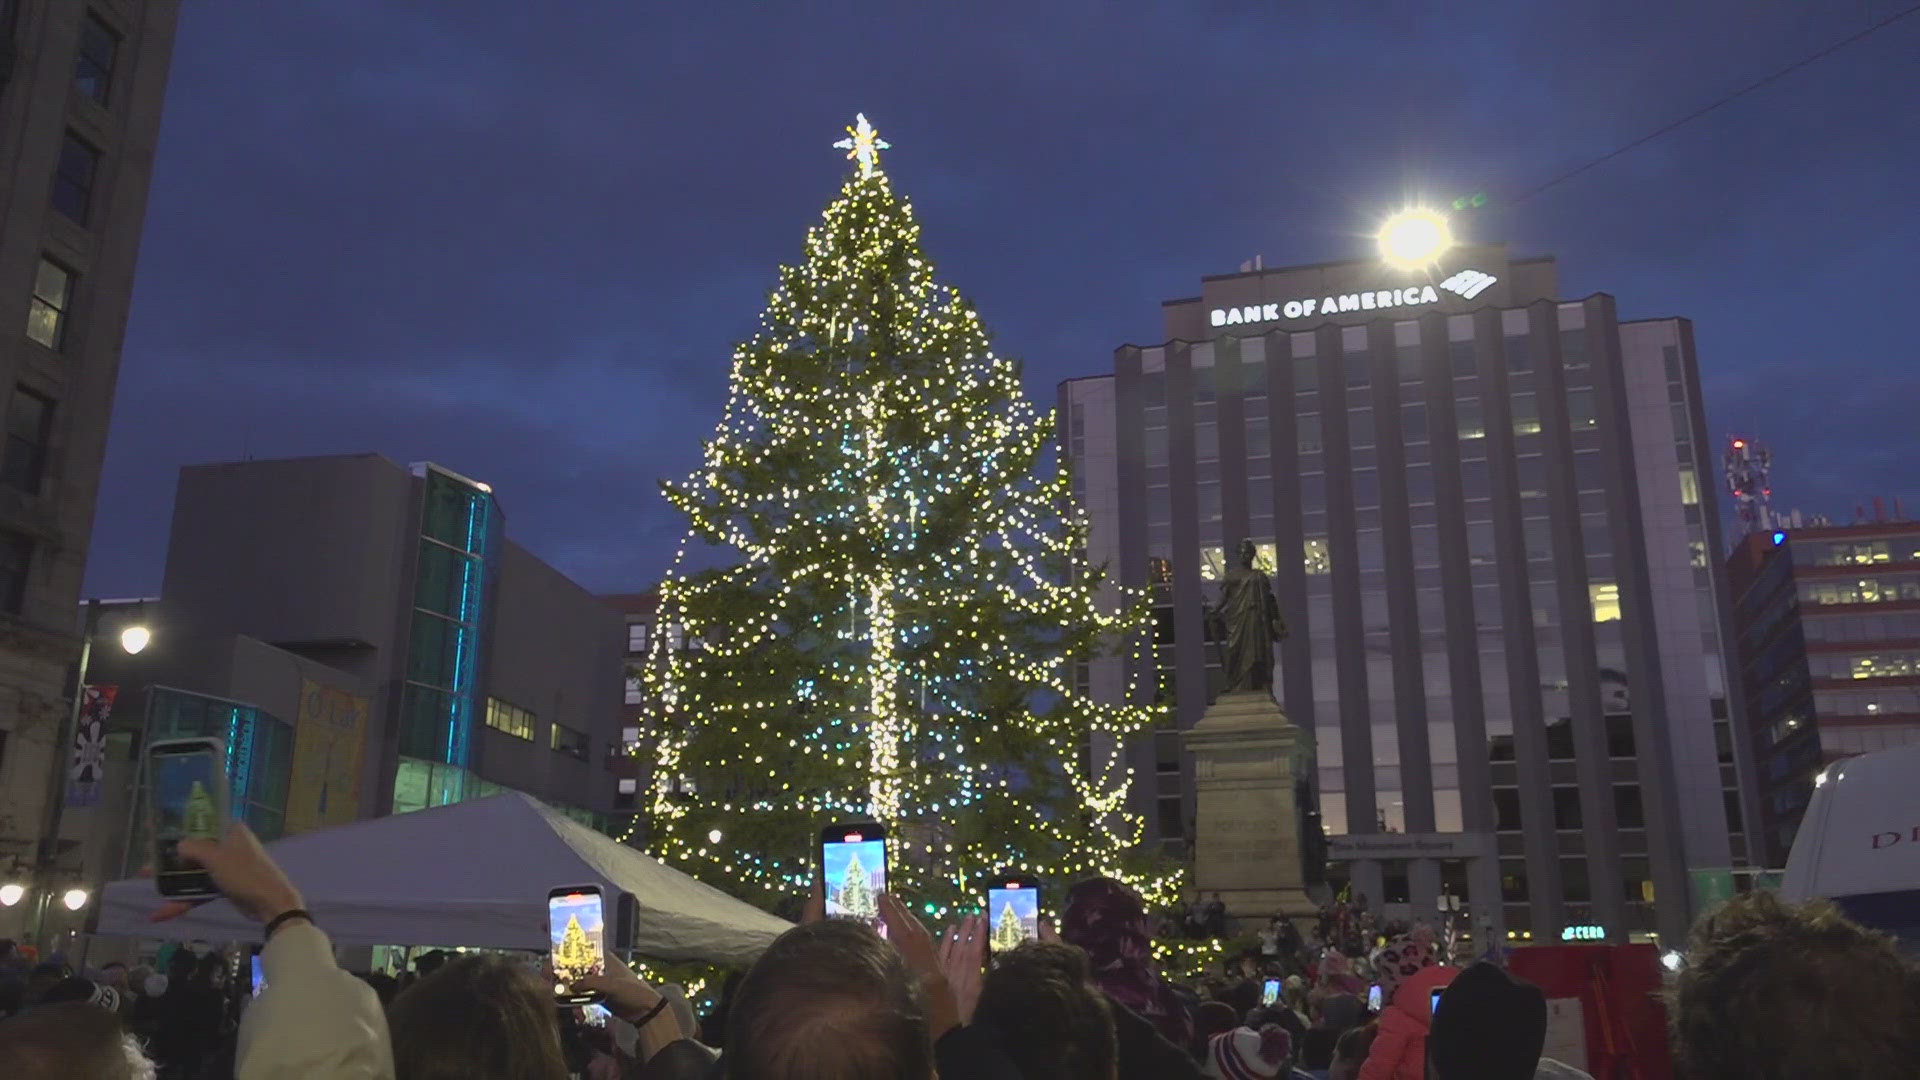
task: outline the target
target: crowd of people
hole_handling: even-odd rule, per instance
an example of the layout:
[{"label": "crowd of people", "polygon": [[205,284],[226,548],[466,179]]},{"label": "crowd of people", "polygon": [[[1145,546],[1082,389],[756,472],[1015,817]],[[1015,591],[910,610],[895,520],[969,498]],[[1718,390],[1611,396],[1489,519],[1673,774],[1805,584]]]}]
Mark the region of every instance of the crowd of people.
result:
[{"label": "crowd of people", "polygon": [[[611,1019],[599,1026],[553,1002],[550,974],[498,954],[428,955],[407,981],[345,973],[298,893],[243,825],[221,842],[183,842],[181,853],[205,866],[224,895],[263,926],[265,988],[253,999],[231,993],[220,954],[175,950],[163,973],[111,964],[82,975],[0,945],[0,1074],[9,1080],[276,1080],[280,1078],[460,1080],[935,1080],[1523,1080],[1584,1075],[1543,1055],[1549,1013],[1542,992],[1487,959],[1457,966],[1427,926],[1375,928],[1360,907],[1339,905],[1306,934],[1276,918],[1250,947],[1187,986],[1161,977],[1152,959],[1149,915],[1136,893],[1110,878],[1076,883],[1065,897],[1058,929],[1043,923],[1040,939],[989,957],[986,920],[968,916],[936,938],[897,897],[881,896],[884,937],[862,921],[824,919],[818,896],[749,969],[727,982],[714,1009],[699,1019],[675,987],[649,985],[611,956],[605,972],[574,985],[602,996]],[[1920,1077],[1920,974],[1889,939],[1853,924],[1824,902],[1794,907],[1759,892],[1727,903],[1701,919],[1668,995],[1676,1075],[1698,1080]],[[186,909],[177,903],[155,913],[162,920]]]}]

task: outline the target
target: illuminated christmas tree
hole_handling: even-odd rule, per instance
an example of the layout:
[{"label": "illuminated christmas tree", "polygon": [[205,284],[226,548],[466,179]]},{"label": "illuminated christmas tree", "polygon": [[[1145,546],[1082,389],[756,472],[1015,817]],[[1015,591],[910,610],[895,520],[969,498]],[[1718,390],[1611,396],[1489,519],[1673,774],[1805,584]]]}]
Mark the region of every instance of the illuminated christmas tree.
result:
[{"label": "illuminated christmas tree", "polygon": [[858,165],[806,238],[803,262],[781,268],[757,334],[734,350],[728,404],[697,471],[665,492],[690,523],[687,540],[661,587],[660,632],[642,675],[655,705],[659,787],[650,811],[650,847],[679,866],[761,904],[805,891],[816,832],[825,822],[876,819],[891,826],[893,889],[940,912],[974,903],[981,876],[1014,868],[1068,881],[1100,873],[1126,878],[1155,902],[1170,898],[1176,878],[1137,855],[1143,827],[1122,805],[1129,778],[1119,756],[1121,738],[1154,722],[1156,706],[1097,703],[1076,689],[1075,664],[1140,647],[1150,617],[1139,596],[1110,586],[1085,557],[1086,522],[1053,458],[1052,419],[1024,397],[1017,363],[995,353],[975,308],[936,280],[913,213],[878,165],[883,143],[862,116],[839,145]]},{"label": "illuminated christmas tree", "polygon": [[576,916],[569,915],[561,940],[554,950],[552,961],[555,971],[576,978],[592,970],[600,958]]},{"label": "illuminated christmas tree", "polygon": [[996,952],[1003,952],[1016,948],[1026,939],[1024,928],[1011,903],[1007,902],[994,924],[991,939],[991,949]]},{"label": "illuminated christmas tree", "polygon": [[838,902],[846,915],[868,919],[878,918],[879,913],[879,899],[873,892],[867,873],[861,865],[857,851],[851,853],[840,885]]},{"label": "illuminated christmas tree", "polygon": [[183,823],[184,837],[194,839],[219,839],[220,834],[217,810],[212,798],[198,779],[192,781],[184,806]]}]

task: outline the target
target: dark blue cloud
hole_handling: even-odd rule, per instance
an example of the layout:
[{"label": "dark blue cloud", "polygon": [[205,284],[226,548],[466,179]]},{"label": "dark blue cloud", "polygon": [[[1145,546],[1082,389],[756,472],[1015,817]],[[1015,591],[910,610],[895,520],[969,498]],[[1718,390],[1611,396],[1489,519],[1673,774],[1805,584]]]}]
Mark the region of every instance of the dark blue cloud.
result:
[{"label": "dark blue cloud", "polygon": [[594,588],[634,588],[659,574],[678,536],[655,482],[690,468],[722,405],[731,343],[750,332],[777,263],[790,260],[843,173],[830,143],[859,108],[896,144],[887,164],[920,213],[941,273],[979,303],[1003,350],[1025,357],[1030,391],[1049,401],[1057,379],[1102,370],[1117,343],[1158,338],[1158,304],[1258,253],[1272,266],[1363,255],[1377,215],[1407,199],[1489,191],[1494,203],[1463,226],[1476,238],[1559,256],[1564,293],[1614,292],[1628,317],[1685,314],[1695,320],[1714,424],[1773,444],[1781,502],[1840,514],[1871,493],[1910,494],[1911,308],[1920,180],[1920,17],[1905,22],[1568,183],[1509,207],[1503,201],[1894,11],[1887,2],[1814,9],[1726,0],[1690,5],[1097,3],[932,5],[441,2],[187,5],[181,27],[93,553],[90,589],[113,595],[157,586],[175,469],[205,460],[375,450],[405,461],[430,458],[496,485],[518,538]]}]

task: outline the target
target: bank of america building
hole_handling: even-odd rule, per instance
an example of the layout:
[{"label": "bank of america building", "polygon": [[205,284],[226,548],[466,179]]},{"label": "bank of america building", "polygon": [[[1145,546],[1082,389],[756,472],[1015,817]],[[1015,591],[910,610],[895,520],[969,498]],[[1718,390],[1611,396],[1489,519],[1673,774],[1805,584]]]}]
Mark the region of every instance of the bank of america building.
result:
[{"label": "bank of america building", "polygon": [[[1585,926],[1621,941],[1650,932],[1677,943],[1691,914],[1746,858],[1741,743],[1729,736],[1719,532],[1690,323],[1678,318],[1620,321],[1611,295],[1561,300],[1551,258],[1509,259],[1502,246],[1459,247],[1432,271],[1398,271],[1373,260],[1205,277],[1200,296],[1164,303],[1166,343],[1118,348],[1111,373],[1061,384],[1062,431],[1078,495],[1093,521],[1090,555],[1153,596],[1157,623],[1139,689],[1173,705],[1169,725],[1130,746],[1135,805],[1166,843],[1192,842],[1191,768],[1178,734],[1198,721],[1219,685],[1219,656],[1203,613],[1228,554],[1245,537],[1271,575],[1292,636],[1278,652],[1275,696],[1313,742],[1305,796],[1330,838],[1329,880],[1415,918],[1454,904],[1475,931],[1539,942]],[[1112,660],[1088,672],[1096,692],[1117,693],[1123,677]]]}]

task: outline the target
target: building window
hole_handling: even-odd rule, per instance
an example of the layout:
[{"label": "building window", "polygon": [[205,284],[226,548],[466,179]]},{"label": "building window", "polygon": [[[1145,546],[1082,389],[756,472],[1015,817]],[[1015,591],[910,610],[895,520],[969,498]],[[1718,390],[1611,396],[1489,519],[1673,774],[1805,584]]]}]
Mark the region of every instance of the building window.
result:
[{"label": "building window", "polygon": [[1582,811],[1578,788],[1574,787],[1557,786],[1552,789],[1556,830],[1577,830],[1582,828]]},{"label": "building window", "polygon": [[550,745],[553,750],[566,753],[584,761],[590,759],[589,738],[586,733],[555,723],[551,726]]},{"label": "building window", "polygon": [[1513,430],[1516,435],[1538,434],[1541,430],[1535,395],[1529,392],[1514,395],[1512,401]]},{"label": "building window", "polygon": [[631,725],[622,728],[622,745],[630,749],[638,745],[640,741],[640,727]]},{"label": "building window", "polygon": [[1306,414],[1298,417],[1296,421],[1297,447],[1300,453],[1316,453],[1322,451],[1322,439],[1320,418],[1318,414]]},{"label": "building window", "polygon": [[0,611],[17,615],[23,608],[27,581],[33,550],[33,541],[26,536],[18,533],[0,531]]},{"label": "building window", "polygon": [[534,739],[535,714],[528,710],[520,708],[497,698],[488,697],[485,720],[487,726],[524,740],[530,741]]},{"label": "building window", "polygon": [[1330,563],[1326,537],[1306,537],[1303,543],[1303,560],[1305,573],[1309,575],[1325,575],[1330,573]]},{"label": "building window", "polygon": [[1603,581],[1589,583],[1589,595],[1593,619],[1597,623],[1619,621],[1621,617],[1619,590],[1617,582]]},{"label": "building window", "polygon": [[64,140],[54,181],[51,201],[54,208],[76,223],[86,225],[101,153],[70,130]]},{"label": "building window", "polygon": [[1639,786],[1635,784],[1620,784],[1613,787],[1615,805],[1616,825],[1620,828],[1641,828],[1645,826],[1644,813]]},{"label": "building window", "polygon": [[75,274],[44,256],[36,272],[26,331],[28,337],[47,348],[57,350],[62,348],[67,313],[70,309]]},{"label": "building window", "polygon": [[7,412],[7,435],[4,458],[0,458],[0,483],[30,495],[38,495],[41,489],[52,429],[53,401],[23,386],[17,386]]},{"label": "building window", "polygon": [[1682,504],[1689,506],[1698,505],[1700,497],[1697,475],[1692,467],[1683,467],[1679,472]]},{"label": "building window", "polygon": [[617,790],[619,794],[626,796],[631,796],[637,793],[638,787],[638,782],[637,778],[620,778],[617,782]]},{"label": "building window", "polygon": [[1478,400],[1462,399],[1456,402],[1456,422],[1459,438],[1463,440],[1484,438],[1485,434],[1485,426],[1482,411]]},{"label": "building window", "polygon": [[1517,788],[1505,787],[1497,787],[1492,790],[1496,818],[1495,827],[1497,831],[1520,831],[1522,826],[1519,794]]},{"label": "building window", "polygon": [[119,35],[97,16],[89,15],[82,26],[74,76],[74,87],[86,97],[104,106],[108,99],[116,56],[120,41]]},{"label": "building window", "polygon": [[1595,428],[1597,424],[1596,399],[1594,390],[1590,388],[1573,388],[1568,391],[1568,406],[1569,426],[1575,431]]},{"label": "building window", "polygon": [[625,694],[624,699],[626,704],[633,705],[641,704],[644,700],[643,688],[641,679],[636,676],[629,676],[625,681]]},{"label": "building window", "polygon": [[628,637],[627,650],[629,654],[640,654],[646,652],[648,644],[648,623],[630,623],[627,628]]}]

